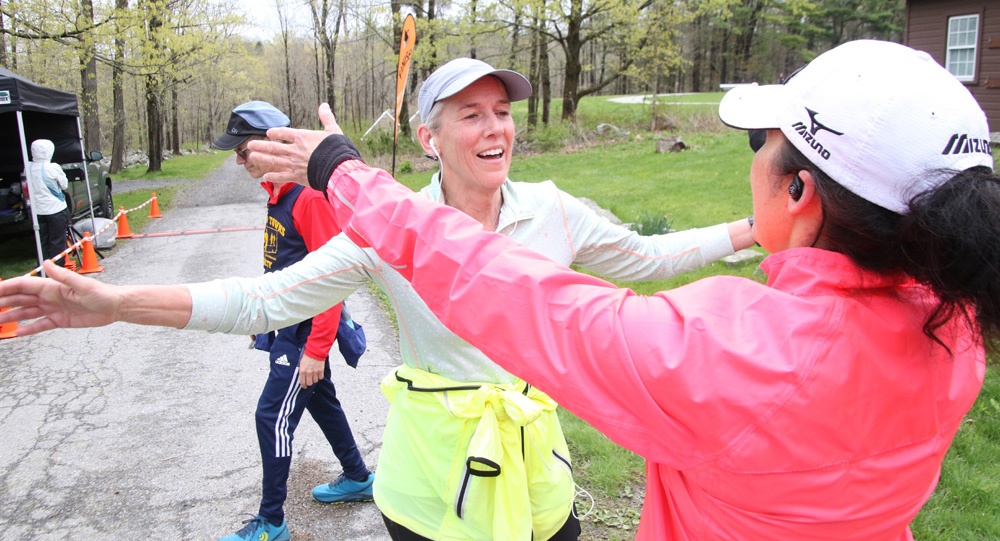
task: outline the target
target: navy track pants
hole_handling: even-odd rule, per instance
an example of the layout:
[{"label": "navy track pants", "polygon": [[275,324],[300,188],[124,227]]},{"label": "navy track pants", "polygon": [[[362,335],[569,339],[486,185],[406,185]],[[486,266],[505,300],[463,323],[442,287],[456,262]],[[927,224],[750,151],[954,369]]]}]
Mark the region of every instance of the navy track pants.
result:
[{"label": "navy track pants", "polygon": [[306,408],[327,438],[347,477],[354,479],[365,479],[368,470],[358,450],[348,422],[336,394],[328,363],[322,380],[306,389],[302,389],[299,383],[299,362],[304,348],[282,340],[284,333],[280,331],[271,349],[270,374],[259,399],[256,414],[256,425],[263,466],[262,497],[258,514],[278,523],[284,518],[283,505],[287,495],[287,482],[291,462],[293,434]]}]

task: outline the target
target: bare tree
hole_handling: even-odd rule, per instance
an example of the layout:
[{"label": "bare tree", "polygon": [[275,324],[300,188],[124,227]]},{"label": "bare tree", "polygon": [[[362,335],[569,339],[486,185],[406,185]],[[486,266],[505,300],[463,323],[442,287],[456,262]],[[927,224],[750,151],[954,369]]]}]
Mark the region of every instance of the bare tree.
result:
[{"label": "bare tree", "polygon": [[7,50],[6,35],[4,31],[4,20],[2,12],[0,12],[0,66],[7,68],[9,66],[7,56]]},{"label": "bare tree", "polygon": [[[112,159],[110,169],[111,173],[120,173],[124,168],[125,135],[126,121],[123,83],[125,55],[125,39],[123,26],[116,22],[115,26],[119,29],[115,33],[114,44],[115,60],[112,64],[113,121]],[[128,11],[128,0],[116,0],[115,9],[120,14]]]},{"label": "bare tree", "polygon": [[289,49],[290,30],[288,17],[285,8],[285,4],[283,0],[275,0],[281,34],[282,46],[284,55],[285,89],[286,109],[291,120],[296,118],[292,96],[296,85],[294,78],[291,72],[291,67]]},{"label": "bare tree", "polygon": [[[97,88],[98,90],[96,45],[95,36],[91,33],[82,34],[79,42],[78,51],[80,66],[81,88],[80,100],[84,137],[84,148],[88,150],[95,150],[101,148],[101,134]],[[77,22],[78,27],[92,27],[94,23],[94,10],[92,0],[80,0]]]},{"label": "bare tree", "polygon": [[[335,88],[336,58],[337,47],[339,43],[340,33],[344,16],[345,0],[308,0],[313,22],[313,28],[317,41],[321,46],[325,56],[326,88],[325,100],[330,106],[336,114],[336,92]],[[335,1],[336,5],[332,5]]]},{"label": "bare tree", "polygon": [[147,172],[161,171],[163,156],[163,122],[161,106],[161,81],[159,67],[162,63],[162,41],[160,35],[164,15],[158,8],[163,5],[159,2],[142,2],[146,24],[146,45],[145,50],[149,64],[147,72],[144,77],[146,115],[147,129],[147,149],[148,161]]}]

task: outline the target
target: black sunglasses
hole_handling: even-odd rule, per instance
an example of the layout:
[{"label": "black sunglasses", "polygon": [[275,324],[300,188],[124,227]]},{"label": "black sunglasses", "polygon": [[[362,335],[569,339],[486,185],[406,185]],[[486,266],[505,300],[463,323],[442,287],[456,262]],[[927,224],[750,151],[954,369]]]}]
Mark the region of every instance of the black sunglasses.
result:
[{"label": "black sunglasses", "polygon": [[[762,148],[766,141],[766,130],[760,129],[752,129],[748,131],[749,145],[753,152],[756,153]],[[807,65],[803,65],[786,77],[782,78],[779,84],[785,84],[796,75],[804,69]]]}]

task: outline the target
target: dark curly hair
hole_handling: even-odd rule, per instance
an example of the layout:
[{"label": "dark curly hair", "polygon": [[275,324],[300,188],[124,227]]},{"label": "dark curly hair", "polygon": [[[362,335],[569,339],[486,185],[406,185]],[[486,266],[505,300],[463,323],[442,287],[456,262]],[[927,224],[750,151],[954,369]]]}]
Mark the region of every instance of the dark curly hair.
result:
[{"label": "dark curly hair", "polygon": [[886,274],[905,274],[926,285],[937,295],[938,301],[925,322],[923,331],[928,337],[944,346],[936,332],[952,318],[961,317],[982,334],[984,347],[997,352],[1000,329],[1000,176],[982,165],[962,171],[950,171],[951,179],[939,187],[922,192],[910,200],[908,213],[901,215],[869,202],[838,184],[786,141],[775,160],[776,171],[785,176],[801,170],[811,171],[823,206],[822,239],[828,248],[849,256],[863,269]]}]

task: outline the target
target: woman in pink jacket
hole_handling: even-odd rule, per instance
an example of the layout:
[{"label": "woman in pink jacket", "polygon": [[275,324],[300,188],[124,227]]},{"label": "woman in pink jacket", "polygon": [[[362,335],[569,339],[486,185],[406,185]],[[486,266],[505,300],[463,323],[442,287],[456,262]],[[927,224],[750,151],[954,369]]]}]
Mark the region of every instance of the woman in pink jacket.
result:
[{"label": "woman in pink jacket", "polygon": [[928,55],[897,44],[859,40],[823,54],[783,85],[738,87],[723,99],[719,115],[730,126],[751,130],[755,157],[751,171],[756,241],[773,254],[763,262],[768,284],[720,276],[646,298],[569,270],[482,228],[461,213],[420,200],[385,174],[353,158],[346,137],[330,135],[323,147],[340,146],[339,159],[308,175],[330,178],[328,193],[348,234],[403,272],[441,321],[504,367],[534,385],[617,442],[647,459],[647,489],[638,538],[653,539],[911,539],[908,525],[935,489],[944,455],[981,386],[985,371],[984,346],[999,337],[1000,295],[1000,178],[993,173],[985,115],[967,90]]},{"label": "woman in pink jacket", "polygon": [[[371,246],[410,281],[441,321],[508,370],[530,382],[619,443],[646,458],[648,482],[638,539],[910,539],[908,525],[934,489],[947,448],[980,388],[985,370],[984,347],[1000,335],[1000,177],[993,173],[985,117],[967,90],[928,56],[897,44],[860,40],[823,54],[784,85],[739,87],[726,96],[719,110],[724,122],[740,129],[767,130],[751,138],[756,153],[751,171],[756,240],[772,254],[763,263],[768,283],[718,276],[647,297],[574,272],[497,235],[460,212],[415,196],[383,172],[364,165],[346,137],[331,134],[323,144],[329,152],[310,163],[309,177],[329,178],[328,195],[345,230],[359,246]],[[160,303],[158,295],[101,297],[101,289],[70,273],[53,273],[59,281],[17,280],[0,283],[0,304],[21,306],[0,315],[0,322],[46,316],[21,329],[31,333],[57,326],[84,326],[107,316],[87,312],[128,313],[134,322]],[[295,145],[251,144],[256,156],[284,168],[312,150],[322,137],[313,132],[279,129],[273,135]],[[305,179],[298,166],[276,177]]]}]

